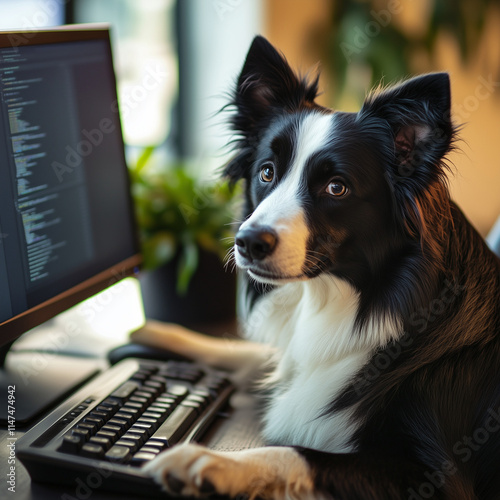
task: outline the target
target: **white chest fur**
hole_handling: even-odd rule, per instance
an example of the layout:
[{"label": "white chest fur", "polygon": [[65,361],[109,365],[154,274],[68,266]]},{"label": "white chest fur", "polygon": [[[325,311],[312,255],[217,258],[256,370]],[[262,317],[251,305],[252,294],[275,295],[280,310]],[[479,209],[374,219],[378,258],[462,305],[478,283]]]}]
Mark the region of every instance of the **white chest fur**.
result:
[{"label": "white chest fur", "polygon": [[251,340],[270,344],[278,349],[277,367],[266,382],[274,391],[264,418],[264,437],[271,443],[299,445],[332,452],[347,452],[352,450],[350,440],[358,424],[350,419],[352,410],[321,416],[330,403],[334,401],[351,377],[355,375],[368,360],[376,347],[384,344],[398,333],[396,322],[380,325],[373,323],[366,332],[353,332],[358,303],[358,295],[348,283],[333,277],[321,276],[312,280],[288,284],[276,289],[259,301],[246,322],[247,328],[246,335]]}]

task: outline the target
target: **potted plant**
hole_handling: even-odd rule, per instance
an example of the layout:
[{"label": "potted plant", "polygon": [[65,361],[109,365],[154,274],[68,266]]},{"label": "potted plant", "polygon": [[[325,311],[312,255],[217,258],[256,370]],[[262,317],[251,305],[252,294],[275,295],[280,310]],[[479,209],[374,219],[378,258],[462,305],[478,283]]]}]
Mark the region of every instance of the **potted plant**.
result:
[{"label": "potted plant", "polygon": [[180,323],[194,328],[209,323],[218,323],[233,320],[235,316],[235,301],[236,291],[235,276],[224,262],[229,254],[233,239],[232,226],[235,210],[235,189],[226,182],[209,183],[200,181],[182,164],[168,164],[155,161],[155,148],[150,147],[145,149],[130,170],[132,188],[145,271],[140,279],[146,316],[155,319]]}]

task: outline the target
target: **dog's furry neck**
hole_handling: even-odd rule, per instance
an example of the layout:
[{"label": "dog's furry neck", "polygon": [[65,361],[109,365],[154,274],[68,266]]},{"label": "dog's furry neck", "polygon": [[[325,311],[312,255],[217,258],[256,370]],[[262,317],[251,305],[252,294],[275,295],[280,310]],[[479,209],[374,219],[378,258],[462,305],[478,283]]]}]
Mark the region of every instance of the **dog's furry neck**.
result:
[{"label": "dog's furry neck", "polygon": [[[371,357],[378,348],[397,338],[401,331],[400,322],[394,317],[391,321],[374,318],[360,332],[355,325],[359,306],[359,295],[352,286],[345,281],[330,275],[323,275],[312,280],[287,284],[275,289],[259,299],[246,322],[246,336],[251,340],[269,344],[277,349],[276,367],[263,383],[273,394],[264,418],[264,435],[269,443],[288,444],[292,441],[296,444],[333,451],[350,451],[350,438],[356,429],[350,420],[352,408],[329,415],[325,415],[325,407],[339,396],[350,380]],[[287,418],[293,412],[294,419]],[[333,426],[338,431],[332,432]]]},{"label": "dog's furry neck", "polygon": [[311,280],[286,284],[273,290],[257,301],[246,322],[245,336],[250,340],[270,344],[283,352],[292,350],[297,343],[304,343],[296,357],[304,360],[306,352],[310,349],[316,351],[309,354],[318,364],[323,360],[328,363],[365,348],[372,349],[382,346],[399,336],[401,330],[399,320],[395,317],[378,318],[374,315],[366,324],[364,331],[357,333],[355,325],[359,307],[359,295],[349,283],[332,275],[322,275]]}]

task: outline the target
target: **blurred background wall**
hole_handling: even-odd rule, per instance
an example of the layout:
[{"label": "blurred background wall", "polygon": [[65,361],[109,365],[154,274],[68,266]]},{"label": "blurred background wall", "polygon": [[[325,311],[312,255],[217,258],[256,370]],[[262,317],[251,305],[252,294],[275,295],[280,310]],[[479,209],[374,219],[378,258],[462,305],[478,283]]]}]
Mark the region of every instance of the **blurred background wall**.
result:
[{"label": "blurred background wall", "polygon": [[371,1],[335,0],[268,0],[267,4],[264,32],[273,44],[280,48],[294,66],[308,71],[319,61],[322,72],[321,87],[324,92],[320,99],[323,104],[347,111],[357,111],[366,91],[381,81],[386,84],[404,77],[431,71],[448,71],[451,77],[453,118],[456,123],[463,125],[457,150],[449,155],[454,172],[450,177],[450,190],[454,199],[482,234],[486,234],[500,213],[500,1],[408,0]]},{"label": "blurred background wall", "polygon": [[305,73],[321,70],[321,104],[352,112],[358,109],[367,91],[380,82],[387,84],[405,77],[428,71],[449,71],[452,84],[453,116],[457,124],[463,124],[459,149],[449,156],[454,172],[450,183],[452,195],[482,234],[486,234],[500,213],[500,7],[498,0],[152,0],[0,0],[0,28],[30,28],[64,23],[105,21],[112,24],[124,132],[130,162],[146,145],[161,145],[167,157],[187,159],[203,175],[211,175],[231,155],[224,147],[230,136],[224,124],[226,116],[217,112],[226,102],[253,36],[261,32],[285,54],[292,65]]}]

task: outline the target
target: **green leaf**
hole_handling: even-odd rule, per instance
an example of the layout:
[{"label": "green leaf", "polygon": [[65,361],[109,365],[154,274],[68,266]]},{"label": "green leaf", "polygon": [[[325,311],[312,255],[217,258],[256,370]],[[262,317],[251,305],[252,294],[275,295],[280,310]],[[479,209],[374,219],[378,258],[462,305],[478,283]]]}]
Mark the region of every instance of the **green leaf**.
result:
[{"label": "green leaf", "polygon": [[151,146],[147,146],[144,150],[139,157],[136,163],[135,168],[134,170],[138,173],[140,173],[146,165],[156,148],[157,147]]},{"label": "green leaf", "polygon": [[[242,190],[229,187],[228,182],[202,182],[182,163],[160,164],[154,154],[155,148],[150,147],[145,149],[139,157],[136,165],[130,168],[137,223],[141,237],[145,268],[153,269],[173,259],[175,255],[179,255],[179,262],[177,266],[177,289],[180,294],[185,294],[191,279],[198,265],[198,252],[200,248],[214,253],[223,260],[231,241],[231,223],[235,214],[240,213],[233,203]],[[147,168],[152,164],[155,168]]]},{"label": "green leaf", "polygon": [[184,244],[180,258],[178,270],[177,288],[177,292],[180,296],[184,296],[187,292],[191,279],[197,268],[199,254],[197,245],[192,242]]}]

